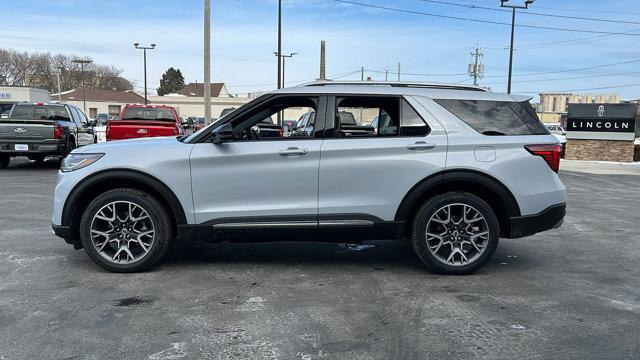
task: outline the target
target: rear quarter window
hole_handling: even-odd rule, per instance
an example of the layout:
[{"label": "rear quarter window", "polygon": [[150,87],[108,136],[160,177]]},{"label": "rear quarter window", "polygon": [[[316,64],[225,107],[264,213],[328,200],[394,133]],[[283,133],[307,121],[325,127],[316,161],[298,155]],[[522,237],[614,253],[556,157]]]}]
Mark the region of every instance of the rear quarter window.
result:
[{"label": "rear quarter window", "polygon": [[437,99],[435,101],[475,130],[480,133],[486,135],[544,135],[549,134],[548,130],[544,127],[537,117],[533,108],[527,101],[521,103],[517,102],[476,100],[467,100]]}]

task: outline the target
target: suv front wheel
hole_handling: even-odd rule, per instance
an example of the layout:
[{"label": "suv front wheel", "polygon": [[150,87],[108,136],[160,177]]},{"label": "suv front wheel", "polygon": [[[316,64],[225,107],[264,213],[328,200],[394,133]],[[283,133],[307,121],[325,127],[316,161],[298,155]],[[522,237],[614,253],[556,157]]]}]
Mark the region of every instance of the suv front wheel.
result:
[{"label": "suv front wheel", "polygon": [[482,199],[472,194],[463,192],[448,192],[434,197],[429,200],[421,207],[416,216],[413,224],[412,241],[414,249],[419,258],[432,270],[439,273],[457,275],[473,273],[486,264],[491,258],[497,247],[499,239],[499,226],[497,218],[491,207]]},{"label": "suv front wheel", "polygon": [[90,258],[97,264],[107,270],[114,272],[133,272],[142,271],[156,264],[165,254],[172,236],[172,222],[164,206],[149,194],[135,189],[122,188],[108,191],[98,196],[89,204],[82,217],[80,224],[80,236],[82,244]]}]

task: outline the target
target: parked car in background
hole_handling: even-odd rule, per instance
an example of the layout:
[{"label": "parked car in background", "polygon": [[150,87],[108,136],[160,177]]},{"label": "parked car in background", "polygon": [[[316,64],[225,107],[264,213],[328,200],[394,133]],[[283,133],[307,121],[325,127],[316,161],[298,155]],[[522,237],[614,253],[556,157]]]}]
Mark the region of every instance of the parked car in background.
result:
[{"label": "parked car in background", "polygon": [[[83,248],[97,265],[114,272],[142,271],[154,265],[169,251],[190,240],[218,242],[227,241],[311,240],[358,243],[367,240],[407,239],[422,262],[437,273],[468,274],[478,270],[491,259],[501,238],[520,238],[560,226],[565,216],[566,191],[558,175],[560,145],[536,117],[528,97],[487,92],[484,88],[465,85],[318,82],[304,87],[281,89],[253,100],[205,129],[188,137],[168,137],[110,144],[95,144],[85,151],[76,151],[63,162],[54,194],[52,225],[54,232],[78,249]],[[288,137],[274,142],[256,135],[252,129],[278,113],[308,107],[316,112],[314,131],[304,138]],[[362,108],[391,118],[377,134],[355,137],[346,135],[354,124],[342,121],[341,110]]]},{"label": "parked car in background", "polygon": [[79,108],[69,104],[49,103],[18,103],[12,109],[8,118],[0,120],[0,168],[7,168],[10,162],[10,158],[18,156],[25,156],[34,161],[42,162],[48,156],[65,156],[75,148],[94,143],[95,141],[93,125]]},{"label": "parked car in background", "polygon": [[194,124],[194,131],[198,131],[205,127],[206,126],[205,119],[204,117],[197,117]]},{"label": "parked car in background", "polygon": [[101,142],[106,142],[106,125],[110,118],[109,114],[103,113],[98,114],[94,120],[94,130],[96,141],[96,143]]},{"label": "parked car in background", "polygon": [[107,125],[106,130],[106,141],[136,138],[166,136],[174,136],[183,135],[184,133],[177,111],[172,107],[164,105],[152,105],[130,104],[124,107],[120,115],[120,120],[110,120]]},{"label": "parked car in background", "polygon": [[293,133],[296,127],[298,121],[294,120],[284,120],[282,125],[283,131],[283,136],[286,137],[292,136]]},{"label": "parked car in background", "polygon": [[546,124],[546,126],[550,132],[550,133],[555,134],[562,135],[566,135],[566,131],[565,130],[561,125],[553,124]]},{"label": "parked car in background", "polygon": [[314,129],[315,121],[315,111],[307,112],[301,115],[291,135],[291,136],[296,137],[303,136],[307,136],[312,133],[313,133]]}]

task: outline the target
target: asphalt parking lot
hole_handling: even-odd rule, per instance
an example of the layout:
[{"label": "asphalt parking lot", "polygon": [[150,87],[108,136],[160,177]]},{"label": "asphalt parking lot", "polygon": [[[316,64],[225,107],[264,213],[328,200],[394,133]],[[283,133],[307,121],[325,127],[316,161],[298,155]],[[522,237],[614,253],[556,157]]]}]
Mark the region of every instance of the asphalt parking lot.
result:
[{"label": "asphalt parking lot", "polygon": [[0,359],[134,358],[167,359],[185,358],[372,359],[487,358],[640,358],[640,211],[640,175],[583,172],[583,167],[571,166],[560,174],[568,189],[568,215],[562,228],[524,239],[502,241],[491,263],[473,276],[441,276],[430,274],[401,242],[381,241],[358,247],[324,243],[196,244],[173,247],[170,256],[158,267],[146,273],[125,275],[108,273],[95,266],[83,251],[76,251],[50,232],[51,200],[57,165],[53,161],[41,166],[21,160],[0,173]]}]

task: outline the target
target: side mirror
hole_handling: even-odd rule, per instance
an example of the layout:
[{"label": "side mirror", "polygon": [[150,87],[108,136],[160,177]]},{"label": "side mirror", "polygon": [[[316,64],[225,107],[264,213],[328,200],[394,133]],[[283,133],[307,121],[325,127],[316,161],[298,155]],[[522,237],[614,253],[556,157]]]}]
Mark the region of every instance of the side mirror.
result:
[{"label": "side mirror", "polygon": [[233,132],[231,124],[228,123],[221,125],[213,130],[212,129],[211,135],[212,133],[211,142],[217,145],[233,140]]},{"label": "side mirror", "polygon": [[97,126],[97,121],[95,120],[89,120],[88,123],[89,126],[93,127]]}]

